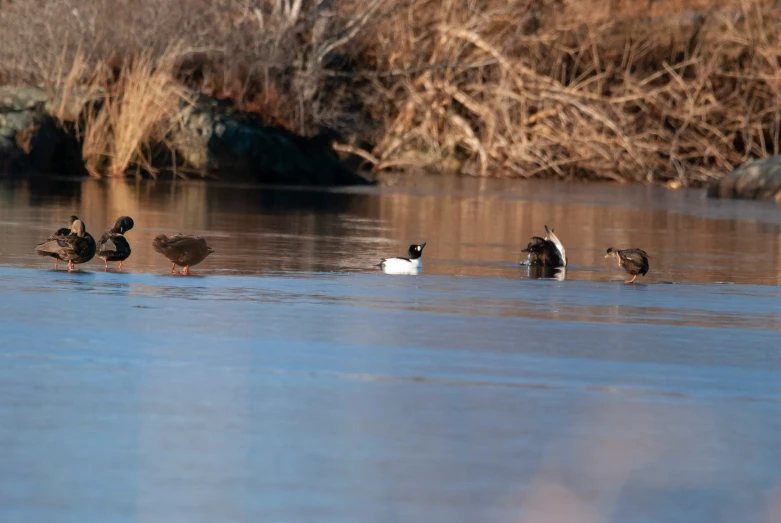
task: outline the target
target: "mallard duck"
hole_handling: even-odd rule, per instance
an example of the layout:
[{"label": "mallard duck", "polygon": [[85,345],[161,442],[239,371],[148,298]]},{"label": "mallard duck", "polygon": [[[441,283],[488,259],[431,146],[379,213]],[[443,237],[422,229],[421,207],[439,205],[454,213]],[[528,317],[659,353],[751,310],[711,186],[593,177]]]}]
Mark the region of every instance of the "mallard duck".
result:
[{"label": "mallard duck", "polygon": [[546,267],[566,267],[568,262],[565,249],[554,233],[545,224],[546,238],[532,237],[527,247],[521,251],[528,253],[528,265],[534,265]]},{"label": "mallard duck", "polygon": [[108,261],[118,261],[120,272],[122,269],[122,262],[130,256],[131,252],[129,244],[124,235],[128,231],[133,228],[134,224],[132,218],[125,216],[120,216],[115,222],[114,226],[103,234],[98,243],[97,250],[97,256],[105,261],[105,270],[108,270]]},{"label": "mallard duck", "polygon": [[[73,215],[69,218],[68,227],[64,227],[59,229],[50,236],[46,241],[50,241],[62,236],[68,236],[71,232],[71,226],[78,218],[77,216]],[[38,252],[36,248],[39,255],[46,256],[52,256],[55,260],[55,264],[54,271],[58,270],[59,256],[58,252]]]},{"label": "mallard duck", "polygon": [[207,245],[206,240],[202,237],[177,234],[172,239],[164,235],[159,235],[153,239],[153,246],[154,250],[162,254],[172,262],[172,273],[176,274],[175,265],[183,266],[181,273],[184,275],[190,274],[189,267],[196,265],[203,261],[208,255],[215,251]]},{"label": "mallard duck", "polygon": [[646,275],[649,269],[649,256],[644,250],[636,248],[619,250],[611,248],[607,248],[606,258],[613,256],[617,258],[619,266],[624,268],[626,272],[633,276],[632,279],[625,283],[633,283],[638,275]]},{"label": "mallard duck", "polygon": [[382,259],[379,265],[385,273],[398,274],[405,274],[418,271],[422,266],[421,258],[423,250],[427,242],[420,244],[413,244],[409,246],[407,258],[400,257],[388,258]]},{"label": "mallard duck", "polygon": [[[84,263],[92,259],[96,252],[96,244],[94,239],[90,234],[86,232],[84,223],[81,220],[77,219],[72,222],[68,235],[58,234],[51,237],[45,242],[37,246],[35,250],[37,254],[44,256],[51,256],[58,260],[68,261],[68,270],[71,271],[75,270],[74,265]],[[55,270],[57,267],[57,263],[55,263]]]}]

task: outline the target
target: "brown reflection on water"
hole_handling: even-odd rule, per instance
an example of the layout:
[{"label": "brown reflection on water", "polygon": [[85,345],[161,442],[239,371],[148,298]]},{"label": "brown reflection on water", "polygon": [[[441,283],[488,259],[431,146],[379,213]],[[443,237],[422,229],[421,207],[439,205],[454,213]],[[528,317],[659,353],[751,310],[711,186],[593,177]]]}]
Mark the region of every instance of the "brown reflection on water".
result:
[{"label": "brown reflection on water", "polygon": [[[127,270],[165,272],[167,263],[150,248],[156,234],[192,233],[205,236],[217,251],[198,268],[203,272],[328,271],[369,270],[381,257],[404,255],[410,242],[427,241],[423,273],[517,278],[530,276],[526,268],[517,267],[521,249],[531,236],[544,234],[544,224],[553,227],[566,246],[571,263],[566,278],[603,281],[625,279],[626,274],[603,256],[606,248],[642,247],[651,255],[651,272],[642,282],[667,281],[781,284],[781,222],[776,208],[765,203],[711,201],[694,191],[671,191],[630,186],[546,184],[500,180],[477,180],[450,178],[422,178],[408,187],[386,187],[340,191],[292,190],[188,182],[184,183],[69,181],[28,181],[0,184],[1,263],[45,267],[45,260],[33,255],[33,247],[74,213],[84,219],[90,232],[97,237],[120,215],[131,215],[137,227],[127,234],[133,250]],[[99,271],[99,259],[82,268]]]}]

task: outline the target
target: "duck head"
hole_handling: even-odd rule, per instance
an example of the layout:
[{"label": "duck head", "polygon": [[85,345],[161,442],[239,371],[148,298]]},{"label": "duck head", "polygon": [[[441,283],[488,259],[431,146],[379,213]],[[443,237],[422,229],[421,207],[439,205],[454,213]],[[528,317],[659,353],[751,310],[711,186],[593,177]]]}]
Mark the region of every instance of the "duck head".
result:
[{"label": "duck head", "polygon": [[86,231],[84,223],[81,220],[77,219],[71,223],[71,234],[75,234],[80,237],[83,237]]},{"label": "duck head", "polygon": [[111,232],[123,234],[130,230],[134,227],[134,222],[132,218],[128,216],[121,216],[116,220]]},{"label": "duck head", "polygon": [[417,259],[421,257],[423,250],[426,245],[426,241],[421,244],[413,244],[409,246],[408,255],[409,259]]}]

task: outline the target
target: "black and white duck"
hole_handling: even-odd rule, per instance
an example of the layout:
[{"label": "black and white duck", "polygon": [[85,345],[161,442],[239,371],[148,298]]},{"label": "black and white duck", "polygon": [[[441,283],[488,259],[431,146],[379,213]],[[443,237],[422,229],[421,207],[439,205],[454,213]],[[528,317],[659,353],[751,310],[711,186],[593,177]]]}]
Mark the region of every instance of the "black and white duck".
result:
[{"label": "black and white duck", "polygon": [[419,244],[413,244],[409,246],[408,253],[408,257],[398,257],[382,259],[379,265],[385,273],[392,274],[405,274],[418,273],[422,265],[421,256],[426,243]]}]

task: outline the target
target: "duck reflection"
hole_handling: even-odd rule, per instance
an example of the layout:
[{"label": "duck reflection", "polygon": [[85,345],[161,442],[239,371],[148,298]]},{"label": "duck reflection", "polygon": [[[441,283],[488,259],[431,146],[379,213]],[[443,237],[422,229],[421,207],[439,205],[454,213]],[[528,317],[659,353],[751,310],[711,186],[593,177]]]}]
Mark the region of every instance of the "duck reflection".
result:
[{"label": "duck reflection", "polygon": [[536,265],[526,265],[527,273],[527,277],[533,279],[552,279],[560,281],[564,281],[566,278],[566,268],[562,267],[551,267]]}]

